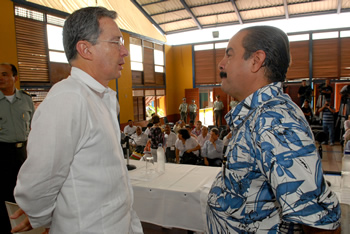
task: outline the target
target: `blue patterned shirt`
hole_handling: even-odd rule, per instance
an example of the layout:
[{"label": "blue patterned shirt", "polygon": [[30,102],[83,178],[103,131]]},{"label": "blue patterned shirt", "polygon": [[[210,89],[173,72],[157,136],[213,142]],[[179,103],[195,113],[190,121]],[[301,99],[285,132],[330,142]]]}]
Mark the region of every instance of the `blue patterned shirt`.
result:
[{"label": "blue patterned shirt", "polygon": [[207,217],[208,229],[210,233],[296,233],[301,232],[301,224],[323,229],[336,229],[340,223],[340,206],[336,196],[325,183],[321,163],[315,147],[313,136],[308,124],[302,112],[287,94],[283,94],[281,83],[272,83],[256,91],[241,102],[225,116],[227,122],[233,130],[233,134],[226,152],[227,162],[222,172],[217,175],[208,196]]}]

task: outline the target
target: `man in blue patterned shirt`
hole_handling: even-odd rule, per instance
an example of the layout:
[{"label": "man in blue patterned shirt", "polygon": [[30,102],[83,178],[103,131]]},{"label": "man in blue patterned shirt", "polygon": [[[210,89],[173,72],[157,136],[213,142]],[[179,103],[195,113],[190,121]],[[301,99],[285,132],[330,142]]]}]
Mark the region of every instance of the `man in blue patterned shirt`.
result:
[{"label": "man in blue patterned shirt", "polygon": [[282,84],[285,78],[290,62],[289,43],[287,35],[279,29],[268,26],[256,26],[243,29],[230,39],[223,59],[219,64],[220,73],[222,80],[222,90],[239,101],[238,105],[228,113],[225,117],[232,130],[232,137],[226,152],[227,161],[214,182],[208,196],[207,217],[208,229],[209,233],[304,233],[340,233],[340,205],[335,195],[328,187],[324,180],[321,163],[316,150],[312,133],[302,112],[289,96],[283,93]]}]

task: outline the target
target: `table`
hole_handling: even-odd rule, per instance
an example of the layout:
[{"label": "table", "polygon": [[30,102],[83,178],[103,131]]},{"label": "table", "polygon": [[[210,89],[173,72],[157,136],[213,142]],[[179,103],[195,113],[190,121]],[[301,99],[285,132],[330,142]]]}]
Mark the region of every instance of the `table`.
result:
[{"label": "table", "polygon": [[[215,167],[198,166],[178,164],[165,164],[165,173],[161,174],[146,174],[146,163],[143,161],[130,160],[130,164],[136,165],[137,169],[128,172],[134,191],[134,208],[138,215],[141,221],[150,223],[165,227],[174,227],[194,231],[205,232],[206,228],[206,220],[205,213],[207,197],[210,188],[217,174],[220,172],[221,168]],[[342,233],[350,233],[349,223],[350,207],[350,194],[345,193],[340,188],[341,177],[334,175],[325,175],[325,179],[331,183],[331,188],[337,195],[341,203],[342,215]]]},{"label": "table", "polygon": [[134,209],[137,213],[141,221],[150,223],[165,227],[172,227],[195,231],[204,232],[206,228],[205,215],[205,210],[208,192],[217,174],[220,172],[221,168],[215,167],[200,166],[166,163],[164,173],[159,175],[153,174],[146,174],[145,162],[130,160],[130,164],[136,165],[137,169],[128,172],[134,191]]}]

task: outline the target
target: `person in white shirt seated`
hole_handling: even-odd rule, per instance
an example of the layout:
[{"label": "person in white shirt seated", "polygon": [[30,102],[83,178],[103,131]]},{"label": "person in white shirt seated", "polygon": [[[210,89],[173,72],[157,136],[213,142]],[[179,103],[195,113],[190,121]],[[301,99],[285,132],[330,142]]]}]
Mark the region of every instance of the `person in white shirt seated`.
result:
[{"label": "person in white shirt seated", "polygon": [[201,121],[197,121],[196,126],[192,131],[192,134],[196,135],[197,137],[201,135],[202,123]]},{"label": "person in white shirt seated", "polygon": [[169,124],[166,124],[164,130],[165,143],[166,151],[166,161],[168,162],[175,163],[176,154],[175,153],[175,145],[177,138],[176,134],[175,133],[171,131],[171,128]]},{"label": "person in white shirt seated", "polygon": [[192,129],[190,125],[186,125],[186,127],[185,127],[189,133],[191,137],[195,138],[197,141],[197,136],[196,135],[192,133]]},{"label": "person in white shirt seated", "polygon": [[200,146],[203,147],[204,143],[208,140],[210,139],[210,135],[208,133],[208,129],[205,125],[204,127],[203,125],[201,135],[198,136],[197,140]]},{"label": "person in white shirt seated", "polygon": [[204,164],[208,166],[216,166],[220,167],[222,163],[223,154],[223,150],[224,146],[223,141],[219,139],[219,131],[217,128],[213,128],[210,132],[210,139],[204,143],[203,147],[201,149],[201,155],[204,159]]},{"label": "person in white shirt seated", "polygon": [[173,128],[173,130],[175,133],[176,134],[179,132],[177,131],[183,128],[185,128],[186,124],[184,121],[180,120],[177,122],[176,123]]},{"label": "person in white shirt seated", "polygon": [[136,128],[136,132],[132,135],[131,134],[130,140],[130,144],[136,152],[141,153],[142,153],[147,143],[148,139],[148,135],[142,132],[142,130],[141,126],[137,126]]},{"label": "person in white shirt seated", "polygon": [[153,127],[153,122],[152,124],[151,122],[147,124],[147,128],[145,129],[144,133],[148,136],[150,132],[150,128]]},{"label": "person in white shirt seated", "polygon": [[124,127],[124,134],[128,136],[130,136],[136,132],[136,126],[133,125],[133,121],[132,120],[128,120],[128,125]]},{"label": "person in white shirt seated", "polygon": [[[176,150],[176,163],[187,164],[191,164],[195,165],[197,163],[198,159],[199,152],[200,146],[195,138],[191,137],[189,133],[186,129],[180,129],[178,132],[178,138],[175,144]],[[180,160],[181,157],[181,162]]]}]

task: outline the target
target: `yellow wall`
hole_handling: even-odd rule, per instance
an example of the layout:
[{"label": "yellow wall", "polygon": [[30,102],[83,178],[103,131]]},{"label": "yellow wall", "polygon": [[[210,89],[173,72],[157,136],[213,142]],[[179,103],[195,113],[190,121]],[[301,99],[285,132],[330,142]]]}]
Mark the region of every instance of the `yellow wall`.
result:
[{"label": "yellow wall", "polygon": [[[125,59],[125,63],[123,66],[122,74],[120,78],[118,80],[118,92],[120,108],[120,123],[126,123],[129,119],[133,120],[134,118],[133,106],[132,87],[132,75],[130,61],[130,56],[123,58]],[[129,47],[130,35],[127,33],[123,32],[124,42],[127,47],[127,48],[129,52]],[[116,86],[115,81],[112,81],[115,83],[110,84],[114,90]]]},{"label": "yellow wall", "polygon": [[192,45],[176,46],[169,46],[165,45],[166,67],[166,95],[167,111],[167,115],[179,114],[178,107],[182,103],[182,99],[185,95],[185,89],[193,88],[192,69]]},{"label": "yellow wall", "polygon": [[[13,2],[10,0],[1,0],[0,15],[0,64],[5,62],[14,64],[18,69],[16,41],[15,32],[15,28],[13,8]],[[19,82],[17,82],[15,87],[19,88]]]}]

